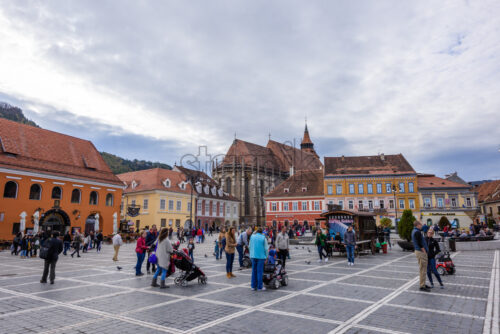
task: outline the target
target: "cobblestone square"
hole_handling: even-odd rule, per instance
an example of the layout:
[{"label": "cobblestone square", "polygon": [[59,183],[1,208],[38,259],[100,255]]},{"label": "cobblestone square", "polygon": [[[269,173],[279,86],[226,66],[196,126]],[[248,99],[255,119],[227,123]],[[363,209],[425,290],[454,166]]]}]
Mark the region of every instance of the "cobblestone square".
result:
[{"label": "cobblestone square", "polygon": [[205,243],[196,246],[195,261],[208,275],[208,285],[199,285],[196,279],[185,287],[175,286],[172,276],[167,279],[169,289],[150,288],[151,274],[136,278],[134,270],[136,259],[133,243],[121,247],[118,263],[112,262],[112,247],[106,244],[98,255],[93,249],[78,259],[61,255],[57,267],[55,285],[39,283],[43,266],[43,261],[37,258],[21,259],[5,251],[0,254],[0,333],[7,333],[155,333],[417,333],[484,333],[498,333],[498,298],[499,251],[469,252],[452,253],[457,269],[456,275],[443,276],[445,289],[434,288],[431,293],[419,292],[418,287],[418,269],[414,254],[394,249],[390,254],[368,255],[357,258],[354,267],[347,266],[345,258],[335,257],[326,263],[317,263],[317,253],[308,251],[307,247],[291,249],[291,258],[288,262],[289,286],[257,292],[250,289],[250,269],[239,271],[236,257],[234,265],[236,278],[227,279],[225,273],[225,257],[218,261],[212,256],[212,243],[209,237]]}]

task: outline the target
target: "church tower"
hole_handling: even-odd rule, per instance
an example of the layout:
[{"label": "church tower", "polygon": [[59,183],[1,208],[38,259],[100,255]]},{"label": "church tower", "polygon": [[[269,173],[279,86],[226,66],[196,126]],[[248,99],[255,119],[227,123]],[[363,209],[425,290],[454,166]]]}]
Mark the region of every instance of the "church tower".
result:
[{"label": "church tower", "polygon": [[315,151],[314,149],[314,145],[310,138],[307,126],[307,122],[305,125],[305,129],[303,138],[301,144],[301,150],[306,152],[314,154],[318,159],[319,157]]}]

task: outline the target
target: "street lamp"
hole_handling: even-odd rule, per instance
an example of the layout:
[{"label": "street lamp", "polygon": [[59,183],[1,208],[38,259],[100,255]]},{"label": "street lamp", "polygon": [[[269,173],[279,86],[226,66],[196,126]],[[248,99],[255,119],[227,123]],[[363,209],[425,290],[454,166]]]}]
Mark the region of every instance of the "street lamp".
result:
[{"label": "street lamp", "polygon": [[394,196],[394,200],[395,216],[395,226],[397,232],[397,213],[398,215],[397,208],[397,203],[396,196],[397,188],[395,184],[393,184],[392,189],[392,191]]}]

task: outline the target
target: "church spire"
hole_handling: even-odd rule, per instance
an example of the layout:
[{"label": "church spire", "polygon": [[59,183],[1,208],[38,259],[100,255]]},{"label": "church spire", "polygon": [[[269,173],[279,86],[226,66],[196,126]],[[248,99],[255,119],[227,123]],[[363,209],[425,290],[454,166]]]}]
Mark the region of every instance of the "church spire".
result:
[{"label": "church spire", "polygon": [[318,156],[314,149],[314,145],[310,138],[307,125],[307,118],[306,118],[304,134],[301,144],[301,150],[306,152],[314,154],[317,158]]}]

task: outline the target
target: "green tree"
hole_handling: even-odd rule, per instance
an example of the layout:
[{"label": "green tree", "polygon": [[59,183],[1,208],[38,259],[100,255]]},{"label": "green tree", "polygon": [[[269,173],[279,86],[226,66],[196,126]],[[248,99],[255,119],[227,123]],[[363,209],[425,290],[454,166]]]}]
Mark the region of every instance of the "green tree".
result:
[{"label": "green tree", "polygon": [[445,226],[450,226],[450,223],[447,217],[446,216],[442,216],[439,221],[438,224],[439,228],[442,230],[443,230]]},{"label": "green tree", "polygon": [[386,217],[385,217],[380,220],[380,225],[385,228],[386,227],[390,227],[388,228],[392,227],[392,223],[391,219],[390,219]]},{"label": "green tree", "polygon": [[487,219],[487,225],[489,229],[493,229],[495,222],[495,220],[493,218],[489,217]]},{"label": "green tree", "polygon": [[413,224],[416,219],[413,215],[411,210],[408,209],[403,211],[403,214],[401,218],[398,223],[397,227],[400,238],[404,239],[408,241],[411,241],[411,234],[414,227]]}]

